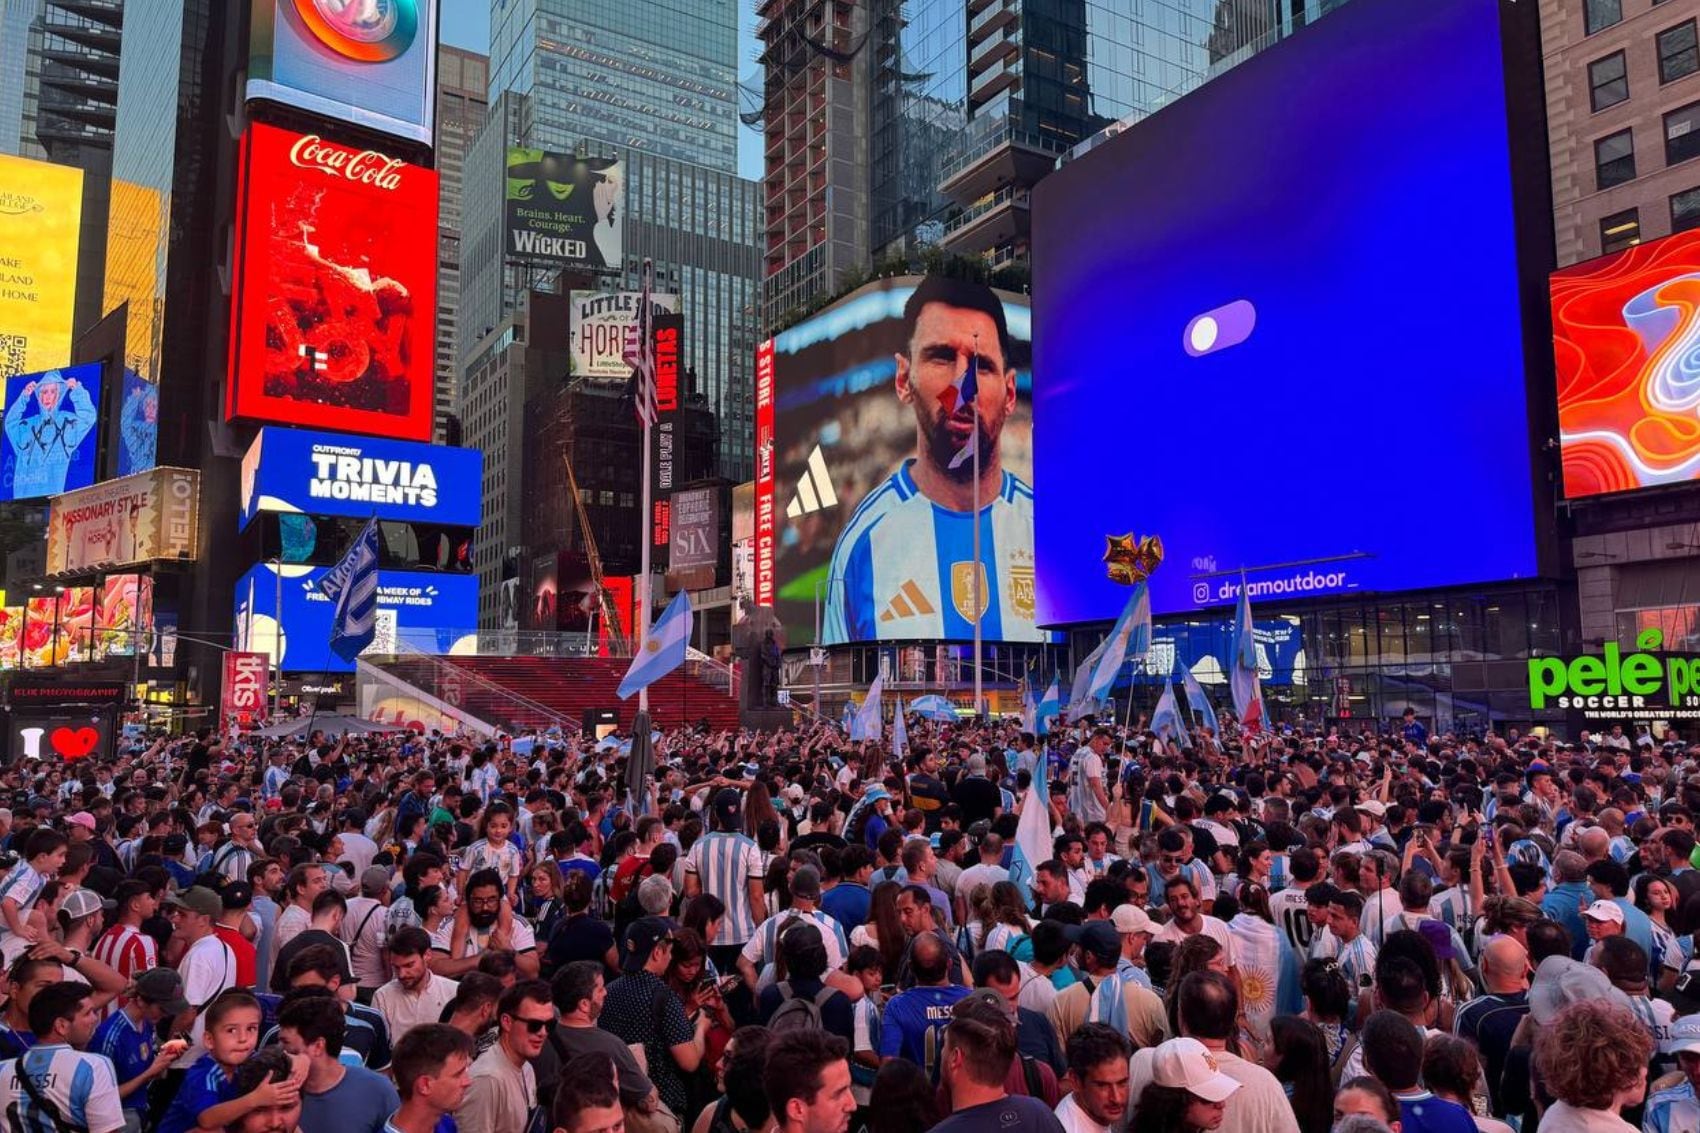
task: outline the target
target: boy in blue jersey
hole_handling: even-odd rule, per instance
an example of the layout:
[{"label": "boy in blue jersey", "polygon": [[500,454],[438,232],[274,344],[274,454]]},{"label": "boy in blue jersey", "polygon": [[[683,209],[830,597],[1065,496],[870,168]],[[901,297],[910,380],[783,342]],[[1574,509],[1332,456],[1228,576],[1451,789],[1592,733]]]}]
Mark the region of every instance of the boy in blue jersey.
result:
[{"label": "boy in blue jersey", "polygon": [[[1000,438],[1016,402],[1017,368],[1010,363],[1012,342],[1002,304],[989,287],[965,281],[926,277],[904,307],[904,348],[896,356],[895,393],[916,415],[916,453],[863,499],[839,534],[828,575],[843,584],[828,587],[823,644],[880,639],[963,639],[971,637],[977,619],[985,637],[994,640],[1041,640],[1036,625],[1032,488],[1004,469]],[[973,551],[975,524],[979,524],[981,549],[978,586]],[[979,481],[973,480],[977,450]]]},{"label": "boy in blue jersey", "polygon": [[149,1084],[167,1072],[186,1047],[186,1040],[160,1041],[156,1030],[160,1021],[172,1019],[189,1008],[180,975],[172,968],[153,968],[139,974],[135,981],[135,994],[100,1024],[88,1049],[109,1059],[113,1065],[127,1130],[141,1130],[147,1110]]},{"label": "boy in blue jersey", "polygon": [[208,1051],[190,1067],[155,1133],[189,1133],[193,1130],[221,1130],[245,1117],[251,1111],[299,1102],[299,1091],[306,1077],[305,1059],[295,1060],[295,1073],[282,1082],[268,1079],[245,1094],[239,1093],[236,1080],[238,1068],[254,1053],[260,1033],[262,1009],[254,995],[233,988],[219,995],[205,1008],[206,1024],[202,1039]]}]

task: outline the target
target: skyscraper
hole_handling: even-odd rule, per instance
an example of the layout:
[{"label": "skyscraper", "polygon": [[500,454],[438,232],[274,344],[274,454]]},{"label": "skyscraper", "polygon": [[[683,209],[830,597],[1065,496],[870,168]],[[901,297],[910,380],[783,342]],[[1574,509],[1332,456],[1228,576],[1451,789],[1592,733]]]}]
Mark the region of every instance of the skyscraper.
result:
[{"label": "skyscraper", "polygon": [[769,326],[836,294],[843,276],[891,254],[912,256],[927,247],[984,259],[991,269],[1013,269],[1016,285],[1028,259],[1028,192],[1071,148],[1114,124],[1149,114],[1345,0],[1129,0],[1112,16],[1090,0],[763,0],[760,10],[765,69],[766,223],[764,310]]},{"label": "skyscraper", "polygon": [[489,57],[447,46],[438,47],[436,111],[437,128],[436,159],[440,190],[438,233],[438,301],[436,351],[437,364],[434,438],[440,443],[445,439],[446,423],[456,404],[460,293],[463,178],[468,147],[488,111]]},{"label": "skyscraper", "polygon": [[[721,420],[720,474],[745,479],[752,470],[753,359],[760,318],[761,184],[736,175],[736,0],[649,0],[639,5],[606,0],[507,0],[492,7],[489,112],[467,151],[462,225],[459,368],[463,442],[486,450],[485,514],[480,550],[481,618],[488,623],[497,605],[502,566],[516,546],[526,474],[508,457],[524,436],[510,411],[544,390],[529,369],[549,356],[513,350],[529,331],[530,292],[591,287],[636,291],[643,258],[654,260],[656,291],[679,294],[683,329],[681,371]],[[505,258],[505,151],[510,145],[625,161],[624,247],[619,271],[564,281],[558,270]],[[565,381],[565,368],[541,380]]]}]

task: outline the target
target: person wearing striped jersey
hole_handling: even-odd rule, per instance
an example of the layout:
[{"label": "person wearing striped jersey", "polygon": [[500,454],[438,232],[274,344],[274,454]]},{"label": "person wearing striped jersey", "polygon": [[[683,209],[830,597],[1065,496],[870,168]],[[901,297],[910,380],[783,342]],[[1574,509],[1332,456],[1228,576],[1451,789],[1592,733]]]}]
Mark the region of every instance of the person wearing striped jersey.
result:
[{"label": "person wearing striped jersey", "polygon": [[[143,972],[158,966],[157,942],[140,928],[143,921],[156,915],[159,901],[145,883],[133,880],[120,882],[115,893],[114,921],[96,941],[92,950],[93,957],[111,968],[128,983],[132,982]],[[120,997],[104,1009],[109,1013],[125,1007],[126,999]]]},{"label": "person wearing striped jersey", "polygon": [[[1011,362],[1013,342],[1001,300],[984,284],[927,276],[907,300],[903,314],[903,347],[895,356],[895,395],[916,417],[916,451],[889,478],[865,496],[839,534],[828,573],[836,584],[828,588],[822,644],[881,639],[965,639],[972,636],[976,619],[988,640],[1039,641],[1043,635],[1035,623],[1033,489],[1004,467],[1003,430],[1016,405],[1017,367]],[[981,548],[977,570],[973,551],[976,525]],[[973,480],[976,453],[980,480]]]},{"label": "person wearing striped jersey", "polygon": [[790,880],[792,904],[789,908],[765,920],[743,947],[737,962],[737,969],[749,987],[759,992],[774,982],[772,965],[779,953],[779,938],[791,925],[801,922],[812,923],[819,929],[828,960],[828,973],[837,973],[844,963],[849,950],[844,930],[835,919],[818,908],[821,890],[820,874],[813,866],[805,865],[796,869]]},{"label": "person wearing striped jersey", "polygon": [[35,944],[39,937],[39,932],[25,922],[48,881],[56,877],[66,858],[68,840],[64,835],[46,827],[37,827],[24,842],[21,858],[0,881],[0,943],[16,936]]},{"label": "person wearing striped jersey", "polygon": [[1651,1093],[1646,1102],[1643,1119],[1643,1133],[1700,1133],[1700,1097],[1695,1084],[1700,1083],[1700,1016],[1690,1015],[1676,1021],[1671,1028],[1669,1049],[1683,1075],[1683,1080],[1677,1084]]},{"label": "person wearing striped jersey", "polygon": [[1339,951],[1335,960],[1353,991],[1357,992],[1373,987],[1377,947],[1362,930],[1361,922],[1364,906],[1363,898],[1358,893],[1348,890],[1337,890],[1329,906],[1329,929],[1339,944]]},{"label": "person wearing striped jersey", "polygon": [[115,1133],[125,1127],[113,1063],[103,1055],[83,1053],[99,1022],[88,986],[75,982],[59,982],[41,990],[31,1000],[29,1020],[37,1043],[20,1057],[0,1063],[0,1106],[6,1117],[5,1127],[15,1133],[56,1133],[63,1128],[93,1133]]},{"label": "person wearing striped jersey", "polygon": [[742,797],[735,788],[724,787],[713,797],[712,808],[716,829],[696,840],[685,860],[685,895],[687,900],[707,891],[722,902],[726,910],[716,941],[710,942],[709,953],[718,971],[734,971],[744,947],[753,937],[766,916],[761,853],[756,843],[742,832]]}]

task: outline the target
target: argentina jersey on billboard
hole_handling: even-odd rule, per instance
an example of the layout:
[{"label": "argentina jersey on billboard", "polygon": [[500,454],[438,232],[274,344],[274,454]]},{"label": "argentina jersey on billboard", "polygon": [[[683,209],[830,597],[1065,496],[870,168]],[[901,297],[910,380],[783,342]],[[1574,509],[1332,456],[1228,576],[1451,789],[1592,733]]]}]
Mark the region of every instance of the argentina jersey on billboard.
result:
[{"label": "argentina jersey on billboard", "polygon": [[480,451],[369,437],[277,428],[261,428],[242,461],[240,525],[243,529],[261,512],[357,517],[471,527],[479,524],[482,457]]},{"label": "argentina jersey on billboard", "polygon": [[[935,277],[880,280],[773,339],[774,473],[772,508],[774,603],[794,645],[809,639],[819,617],[821,645],[876,640],[968,640],[978,619],[988,641],[1042,641],[1035,614],[1029,311],[1025,300],[976,283]],[[977,525],[980,547],[978,564],[973,553]]]}]

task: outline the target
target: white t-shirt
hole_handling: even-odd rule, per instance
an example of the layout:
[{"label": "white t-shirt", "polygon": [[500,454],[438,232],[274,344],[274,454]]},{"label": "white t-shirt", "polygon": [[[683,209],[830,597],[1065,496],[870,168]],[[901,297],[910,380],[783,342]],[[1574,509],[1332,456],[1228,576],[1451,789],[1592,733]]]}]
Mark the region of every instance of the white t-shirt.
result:
[{"label": "white t-shirt", "polygon": [[1171,942],[1177,945],[1192,935],[1203,935],[1211,937],[1221,946],[1230,967],[1236,966],[1237,961],[1233,938],[1225,923],[1213,916],[1202,915],[1202,927],[1197,933],[1189,933],[1181,930],[1177,923],[1171,920],[1160,929],[1154,937],[1156,941]]},{"label": "white t-shirt", "polygon": [[1099,1123],[1075,1103],[1075,1096],[1072,1092],[1058,1104],[1055,1110],[1056,1119],[1066,1133],[1109,1133],[1109,1127]]},{"label": "white t-shirt", "polygon": [[[515,916],[512,921],[511,935],[513,950],[516,954],[536,950],[536,940],[532,927],[525,919]],[[466,936],[464,950],[458,959],[481,955],[493,930],[494,926],[489,931],[470,928]],[[439,929],[431,938],[433,950],[450,953],[453,933],[453,919],[446,919]]]},{"label": "white t-shirt", "polygon": [[353,876],[357,879],[370,867],[379,849],[376,843],[364,834],[352,832],[344,832],[339,835],[343,849],[342,859],[353,863]]},{"label": "white t-shirt", "polygon": [[976,888],[983,886],[989,887],[1000,882],[1009,881],[1009,872],[1000,865],[981,863],[965,868],[957,879],[955,892],[965,898],[971,898]]},{"label": "white t-shirt", "polygon": [[1097,780],[1108,795],[1108,784],[1104,783],[1104,765],[1102,759],[1089,747],[1083,746],[1074,753],[1070,767],[1070,785],[1068,801],[1071,810],[1080,816],[1083,823],[1102,822],[1106,816],[1106,809],[1098,800],[1090,785],[1092,780]]},{"label": "white t-shirt", "polygon": [[[177,966],[182,979],[185,997],[192,1006],[203,1007],[223,991],[235,986],[236,962],[232,949],[215,934],[210,934],[193,943]],[[199,1011],[196,1016],[189,1038],[188,1050],[172,1065],[176,1069],[188,1069],[205,1051],[202,1039],[205,1028],[205,1011]]]}]

